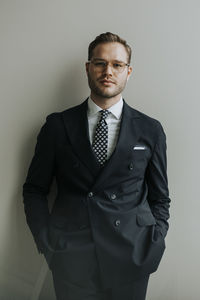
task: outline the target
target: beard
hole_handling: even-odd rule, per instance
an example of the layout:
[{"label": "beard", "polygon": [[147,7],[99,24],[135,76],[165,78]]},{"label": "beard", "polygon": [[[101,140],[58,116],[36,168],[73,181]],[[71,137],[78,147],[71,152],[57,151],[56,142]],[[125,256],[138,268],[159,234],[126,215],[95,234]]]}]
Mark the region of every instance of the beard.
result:
[{"label": "beard", "polygon": [[113,85],[111,89],[101,86],[101,83],[98,81],[93,80],[89,73],[88,74],[88,84],[92,92],[101,97],[106,98],[111,98],[116,96],[120,94],[124,89],[126,85],[127,79],[124,80],[119,84],[118,85],[114,84]]}]

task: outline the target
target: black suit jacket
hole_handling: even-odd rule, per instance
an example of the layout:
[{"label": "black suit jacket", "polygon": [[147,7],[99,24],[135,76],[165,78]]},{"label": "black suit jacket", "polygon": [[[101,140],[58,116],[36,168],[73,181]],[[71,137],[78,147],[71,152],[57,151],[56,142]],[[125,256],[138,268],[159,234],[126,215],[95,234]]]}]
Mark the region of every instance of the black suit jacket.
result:
[{"label": "black suit jacket", "polygon": [[[87,99],[82,104],[58,113],[54,113],[48,116],[46,122],[39,133],[34,154],[23,189],[24,204],[27,222],[35,239],[39,251],[43,253],[52,252],[52,256],[59,255],[61,261],[66,259],[65,247],[67,241],[63,241],[62,234],[57,237],[56,242],[52,242],[48,235],[49,226],[53,224],[54,228],[59,228],[63,232],[81,232],[84,228],[91,227],[97,256],[106,286],[129,281],[153,272],[157,269],[165,248],[165,238],[168,228],[169,208],[170,198],[169,200],[166,167],[166,138],[162,127],[159,122],[132,108],[124,101],[121,124],[118,141],[115,150],[103,168],[99,165],[90,143],[89,139],[87,113]],[[52,211],[49,214],[47,196],[54,176],[57,183],[57,194]]]}]

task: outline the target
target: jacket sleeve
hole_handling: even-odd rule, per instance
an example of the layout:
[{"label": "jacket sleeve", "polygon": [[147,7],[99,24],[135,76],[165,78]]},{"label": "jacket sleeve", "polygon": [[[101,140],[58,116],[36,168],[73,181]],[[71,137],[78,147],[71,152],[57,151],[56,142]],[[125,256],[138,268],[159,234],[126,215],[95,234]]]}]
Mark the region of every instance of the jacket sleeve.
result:
[{"label": "jacket sleeve", "polygon": [[45,123],[38,134],[36,146],[34,155],[31,162],[28,172],[26,180],[23,186],[23,200],[25,213],[27,222],[30,229],[36,242],[37,247],[39,252],[43,252],[42,246],[38,238],[39,233],[46,228],[48,221],[49,214],[47,196],[54,176],[55,162],[55,129],[52,114],[47,117],[47,118]]},{"label": "jacket sleeve", "polygon": [[169,225],[167,220],[169,219],[169,212],[170,202],[168,186],[167,169],[167,161],[166,152],[167,148],[166,143],[166,136],[160,123],[158,123],[157,140],[153,152],[152,156],[147,167],[146,180],[148,187],[148,201],[152,212],[155,218],[157,223],[156,228],[162,235],[164,237],[166,236]]}]

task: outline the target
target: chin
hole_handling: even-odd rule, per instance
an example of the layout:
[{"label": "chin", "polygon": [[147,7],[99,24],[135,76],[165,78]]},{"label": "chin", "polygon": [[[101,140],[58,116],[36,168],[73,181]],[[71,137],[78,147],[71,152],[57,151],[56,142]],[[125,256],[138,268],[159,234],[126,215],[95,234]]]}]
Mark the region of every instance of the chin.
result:
[{"label": "chin", "polygon": [[116,92],[118,93],[111,91],[99,91],[98,95],[105,98],[111,98],[116,96],[120,93]]},{"label": "chin", "polygon": [[116,96],[117,96],[117,94],[109,93],[99,93],[98,95],[102,97],[106,98],[110,99],[108,98],[112,98]]}]

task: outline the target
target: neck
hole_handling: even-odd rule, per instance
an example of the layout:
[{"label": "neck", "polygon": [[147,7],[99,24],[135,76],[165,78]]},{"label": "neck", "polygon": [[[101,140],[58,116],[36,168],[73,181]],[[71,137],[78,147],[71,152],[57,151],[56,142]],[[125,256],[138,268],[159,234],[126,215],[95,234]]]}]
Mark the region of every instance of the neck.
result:
[{"label": "neck", "polygon": [[90,96],[93,102],[97,105],[103,109],[107,109],[111,107],[113,105],[117,103],[121,98],[121,94],[120,94],[116,96],[111,98],[107,98],[101,97],[95,94],[93,94],[92,91]]}]

